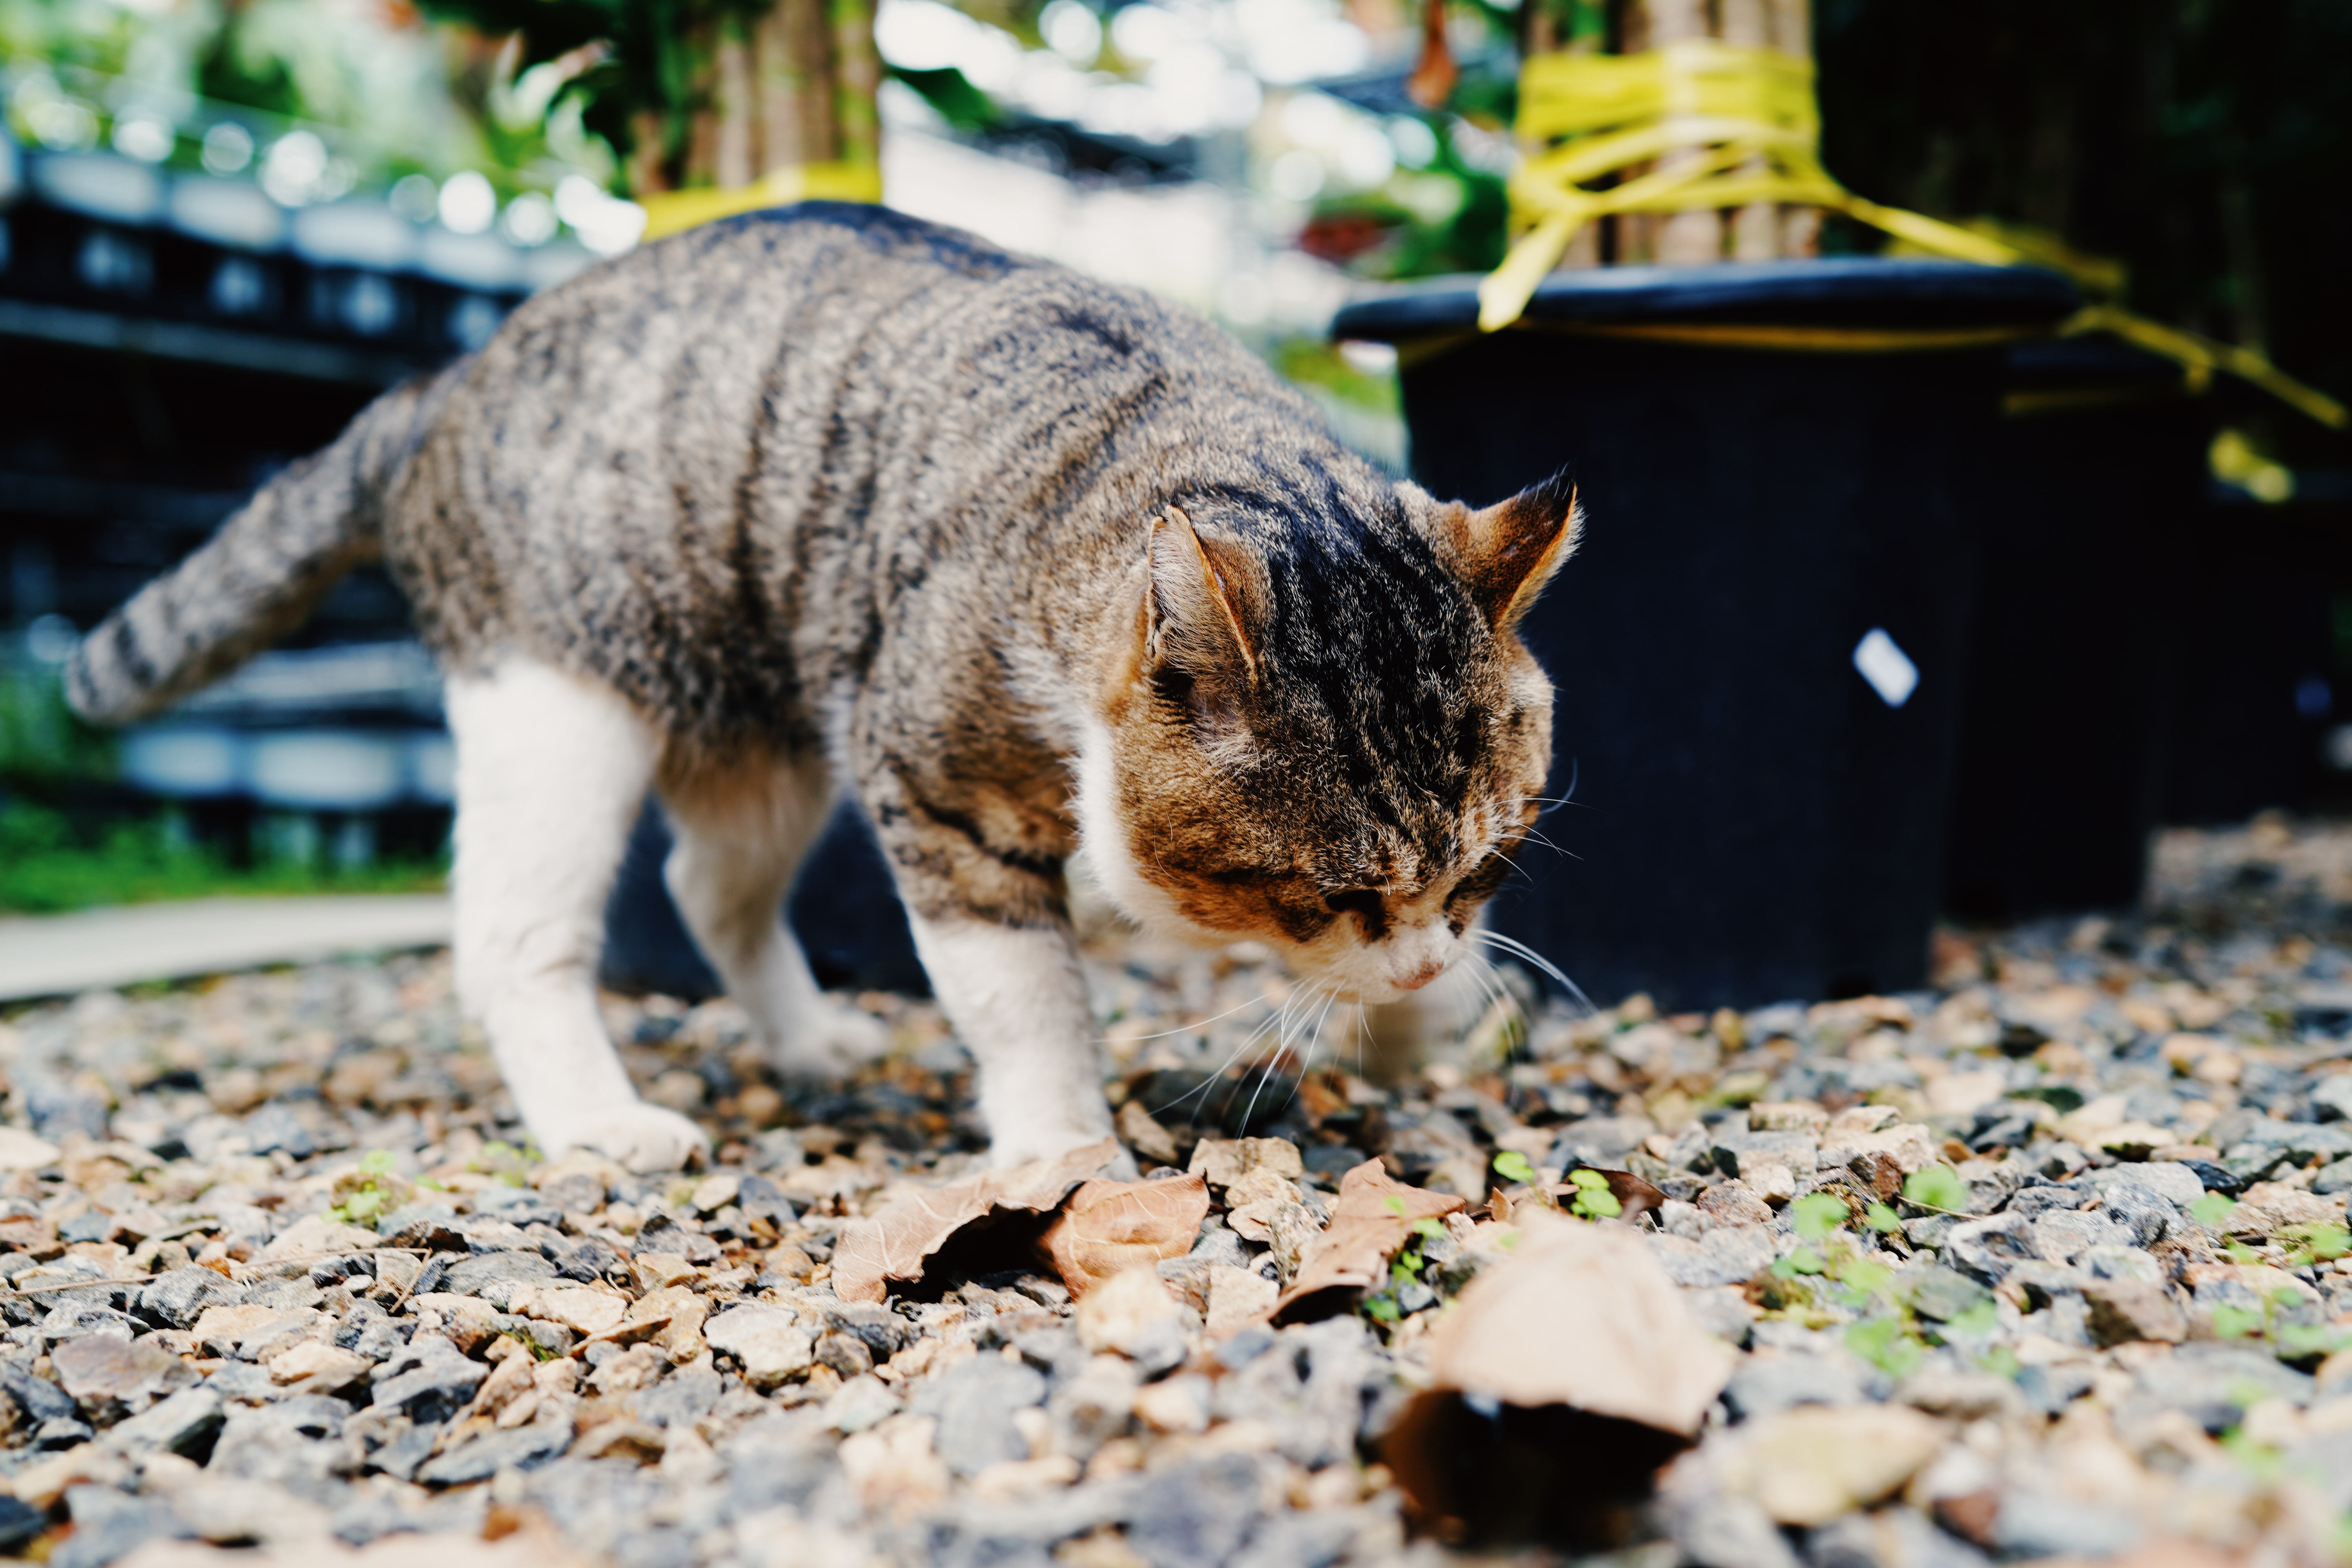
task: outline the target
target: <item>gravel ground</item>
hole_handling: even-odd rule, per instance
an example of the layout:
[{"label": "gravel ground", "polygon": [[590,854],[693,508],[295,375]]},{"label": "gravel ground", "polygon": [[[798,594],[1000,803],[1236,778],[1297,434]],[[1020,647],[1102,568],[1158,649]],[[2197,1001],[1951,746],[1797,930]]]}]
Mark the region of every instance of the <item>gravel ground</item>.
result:
[{"label": "gravel ground", "polygon": [[[1627,1228],[1703,1330],[1738,1347],[1727,1384],[1652,1502],[1594,1522],[1628,1568],[1815,1568],[2209,1552],[2284,1564],[2336,1561],[2352,1488],[2351,1289],[2343,1228],[2352,1156],[2352,830],[2263,819],[2238,832],[2168,836],[2148,916],[1941,936],[1933,993],[1668,1017],[1638,996],[1595,1016],[1485,1005],[1429,1067],[1382,1083],[1344,1027],[1244,952],[1183,958],[1095,942],[1111,1089],[1139,1163],[1205,1173],[1210,1215],[1158,1264],[1150,1300],[1110,1289],[1078,1304],[1042,1252],[969,1250],[877,1305],[835,1293],[835,1243],[865,1215],[980,1170],[966,1058],[929,1006],[877,996],[898,1048],[849,1084],[782,1086],[758,1067],[728,1005],[611,999],[607,1015],[646,1094],[704,1119],[719,1143],[712,1170],[639,1177],[593,1158],[536,1161],[519,1138],[482,1042],[455,1021],[446,955],[319,965],[27,1007],[0,1022],[1,1128],[0,1546],[70,1568],[226,1561],[614,1562],[635,1565],[1062,1563],[1104,1568],[1433,1561],[1604,1469],[1531,1413],[1464,1402],[1415,1512],[1391,1477],[1417,1461],[1381,1439],[1436,1372],[1450,1300],[1512,1262],[1508,1187],[1591,1165],[1655,1202]],[[1391,1178],[1476,1205],[1426,1223],[1356,1310],[1275,1330],[1263,1316],[1336,1208],[1342,1174],[1373,1158]],[[1643,1323],[1598,1324],[1564,1311],[1509,1324],[1556,1359]],[[1286,1032],[1290,1046],[1258,1073],[1221,1072]]]}]

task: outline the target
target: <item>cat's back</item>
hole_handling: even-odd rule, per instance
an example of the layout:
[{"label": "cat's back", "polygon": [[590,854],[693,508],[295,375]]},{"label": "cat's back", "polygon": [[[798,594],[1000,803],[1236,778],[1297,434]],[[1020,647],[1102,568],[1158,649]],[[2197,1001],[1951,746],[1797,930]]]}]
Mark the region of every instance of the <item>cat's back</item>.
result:
[{"label": "cat's back", "polygon": [[926,550],[920,533],[970,529],[970,509],[1017,489],[1034,497],[1180,365],[1212,378],[1264,374],[1204,321],[1157,301],[885,208],[809,203],[715,223],[602,265],[523,305],[483,352],[420,452],[392,506],[386,543],[430,641],[459,666],[514,642],[564,660],[702,730],[722,714],[802,706],[795,630],[851,613],[879,552]]}]

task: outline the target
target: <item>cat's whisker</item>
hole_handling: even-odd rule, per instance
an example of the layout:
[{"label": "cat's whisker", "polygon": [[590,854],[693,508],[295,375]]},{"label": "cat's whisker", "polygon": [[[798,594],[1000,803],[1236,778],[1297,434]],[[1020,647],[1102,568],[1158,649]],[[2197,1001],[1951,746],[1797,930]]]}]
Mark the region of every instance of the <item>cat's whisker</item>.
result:
[{"label": "cat's whisker", "polygon": [[[1253,1005],[1271,999],[1272,992],[1266,991],[1220,1014],[1171,1029],[1133,1037],[1135,1043],[1165,1038],[1205,1030],[1207,1026],[1243,1011]],[[1109,1044],[1109,1036],[1097,1037],[1096,1045]]]},{"label": "cat's whisker", "polygon": [[1319,1049],[1321,1034],[1330,1010],[1339,1002],[1339,993],[1334,987],[1328,994],[1322,1009],[1318,1014],[1308,1040],[1306,1053],[1300,1063],[1298,1075],[1284,1102],[1285,1108],[1296,1100],[1301,1092],[1307,1076],[1313,1069],[1316,1058]]},{"label": "cat's whisker", "polygon": [[[1271,1079],[1276,1067],[1288,1052],[1288,1041],[1286,1036],[1280,1043],[1281,1047],[1262,1065],[1258,1074],[1258,1082],[1253,1089],[1250,1100],[1242,1119],[1242,1126],[1244,1131],[1254,1119],[1258,1100]],[[1325,992],[1323,1012],[1327,1013],[1337,994],[1336,990]],[[1307,994],[1312,994],[1319,988],[1303,987]],[[1322,1014],[1318,1012],[1317,1026],[1318,1032]],[[1311,1045],[1308,1059],[1311,1063]],[[1301,1077],[1306,1069],[1302,1065]]]},{"label": "cat's whisker", "polygon": [[1534,965],[1557,983],[1589,1014],[1600,1011],[1583,991],[1553,963],[1537,951],[1516,939],[1491,931],[1480,930],[1473,933],[1475,939],[1498,948]]},{"label": "cat's whisker", "polygon": [[[1156,1117],[1176,1109],[1195,1097],[1202,1097],[1205,1106],[1207,1092],[1271,1030],[1280,1026],[1300,993],[1294,990],[1272,1018],[1253,1029],[1216,1068],[1205,1076],[1198,1087],[1157,1108],[1151,1108],[1150,1113]],[[1197,1126],[1197,1112],[1190,1124]]]}]

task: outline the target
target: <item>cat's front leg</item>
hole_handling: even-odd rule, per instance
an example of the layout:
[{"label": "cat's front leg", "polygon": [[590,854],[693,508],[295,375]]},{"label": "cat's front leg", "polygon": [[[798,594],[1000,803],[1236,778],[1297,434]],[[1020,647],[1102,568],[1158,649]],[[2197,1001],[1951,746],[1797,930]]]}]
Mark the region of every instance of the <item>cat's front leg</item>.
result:
[{"label": "cat's front leg", "polygon": [[1000,1167],[1055,1155],[1112,1136],[1112,1120],[1102,1091],[1095,1028],[1071,931],[1066,925],[1010,926],[967,916],[936,920],[909,915],[917,949],[948,1018],[976,1058],[981,1111],[991,1134],[991,1162]]}]

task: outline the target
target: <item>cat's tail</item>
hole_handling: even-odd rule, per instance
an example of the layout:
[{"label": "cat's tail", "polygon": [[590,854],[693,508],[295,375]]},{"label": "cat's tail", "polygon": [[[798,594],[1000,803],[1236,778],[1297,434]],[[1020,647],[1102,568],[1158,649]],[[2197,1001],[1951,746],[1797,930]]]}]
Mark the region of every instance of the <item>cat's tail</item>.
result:
[{"label": "cat's tail", "polygon": [[147,718],[218,679],[299,624],[345,574],[380,554],[384,501],[393,481],[432,425],[470,362],[461,361],[440,373],[400,385],[366,407],[331,446],[279,472],[178,567],[142,588],[83,640],[64,673],[65,692],[75,711],[94,723],[119,724]]}]

